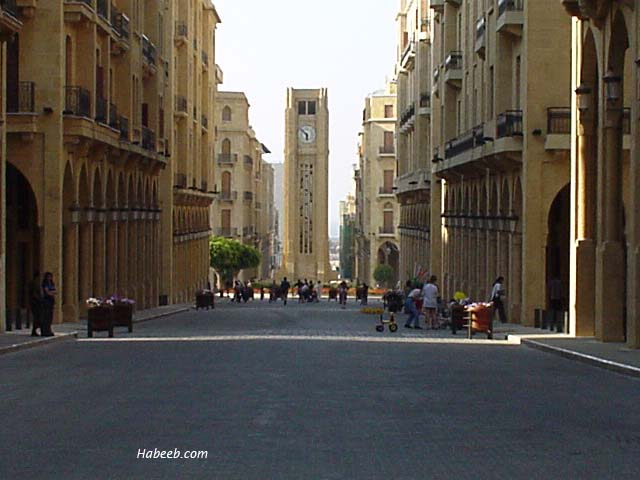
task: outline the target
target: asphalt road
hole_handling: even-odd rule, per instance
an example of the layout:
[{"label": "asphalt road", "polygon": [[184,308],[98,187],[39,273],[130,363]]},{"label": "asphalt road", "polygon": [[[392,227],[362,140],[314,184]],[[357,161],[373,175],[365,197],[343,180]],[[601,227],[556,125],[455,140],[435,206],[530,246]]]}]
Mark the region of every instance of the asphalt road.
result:
[{"label": "asphalt road", "polygon": [[[373,330],[374,319],[353,309],[341,310],[335,304],[274,306],[257,304],[220,306],[213,312],[190,312],[136,326],[133,335],[118,330],[115,341],[82,339],[4,356],[0,377],[0,479],[305,479],[636,479],[640,477],[640,381],[522,347],[499,344],[419,343],[415,339],[450,337],[446,332],[402,331],[380,335]],[[140,459],[137,452],[142,450],[207,451],[207,459]],[[401,339],[394,343],[380,343],[381,338]]]}]

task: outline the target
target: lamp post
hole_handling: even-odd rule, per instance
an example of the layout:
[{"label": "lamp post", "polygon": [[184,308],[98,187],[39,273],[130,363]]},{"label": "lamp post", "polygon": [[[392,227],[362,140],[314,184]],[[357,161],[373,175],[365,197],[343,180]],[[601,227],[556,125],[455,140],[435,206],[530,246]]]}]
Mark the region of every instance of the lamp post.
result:
[{"label": "lamp post", "polygon": [[575,92],[577,96],[577,103],[578,109],[581,114],[585,114],[590,109],[592,89],[588,86],[582,83],[576,88]]},{"label": "lamp post", "polygon": [[612,107],[616,107],[618,103],[621,98],[622,77],[616,74],[613,70],[609,69],[606,73],[603,79],[605,84],[605,97],[608,104]]}]

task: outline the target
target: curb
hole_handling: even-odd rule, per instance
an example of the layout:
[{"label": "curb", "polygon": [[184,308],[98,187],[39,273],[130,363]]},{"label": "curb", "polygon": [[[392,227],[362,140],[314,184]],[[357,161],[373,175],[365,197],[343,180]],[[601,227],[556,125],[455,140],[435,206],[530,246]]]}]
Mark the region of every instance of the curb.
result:
[{"label": "curb", "polygon": [[48,337],[36,339],[22,343],[15,344],[0,348],[0,355],[2,355],[24,350],[57,343],[78,337],[78,332],[74,331],[75,332],[57,334],[53,337]]},{"label": "curb", "polygon": [[166,312],[156,315],[140,319],[133,319],[134,324],[142,323],[170,316],[188,311],[193,307],[184,307],[170,312]]},{"label": "curb", "polygon": [[625,375],[640,378],[640,368],[635,367],[604,359],[590,355],[581,353],[566,349],[545,344],[537,341],[523,338],[521,343],[531,348],[561,356],[568,359],[577,361]]}]

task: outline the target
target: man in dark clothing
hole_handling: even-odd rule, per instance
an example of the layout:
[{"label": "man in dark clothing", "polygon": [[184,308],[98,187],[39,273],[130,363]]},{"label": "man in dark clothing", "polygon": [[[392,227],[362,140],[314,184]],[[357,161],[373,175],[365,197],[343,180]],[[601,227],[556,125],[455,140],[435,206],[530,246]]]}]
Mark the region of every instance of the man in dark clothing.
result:
[{"label": "man in dark clothing", "polygon": [[280,295],[281,293],[283,299],[284,305],[288,305],[287,304],[288,293],[290,288],[290,284],[287,279],[287,277],[284,277],[283,281],[281,282],[280,289]]},{"label": "man in dark clothing", "polygon": [[33,320],[31,336],[39,336],[37,330],[40,329],[42,334],[41,322],[42,308],[42,294],[40,282],[40,276],[39,272],[35,272],[33,278],[30,282],[28,287],[29,289],[29,304]]}]

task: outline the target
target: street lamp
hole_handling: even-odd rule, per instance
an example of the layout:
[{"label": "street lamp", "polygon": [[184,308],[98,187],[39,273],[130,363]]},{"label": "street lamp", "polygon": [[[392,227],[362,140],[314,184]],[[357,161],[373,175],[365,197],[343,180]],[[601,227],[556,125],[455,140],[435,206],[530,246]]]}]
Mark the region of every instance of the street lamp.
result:
[{"label": "street lamp", "polygon": [[592,91],[591,88],[583,83],[581,83],[575,91],[577,98],[578,109],[580,113],[584,114],[589,110],[591,101],[591,95]]},{"label": "street lamp", "polygon": [[609,104],[614,105],[620,100],[621,96],[621,88],[622,78],[618,75],[613,72],[610,68],[606,73],[603,79],[605,84],[605,98]]}]

